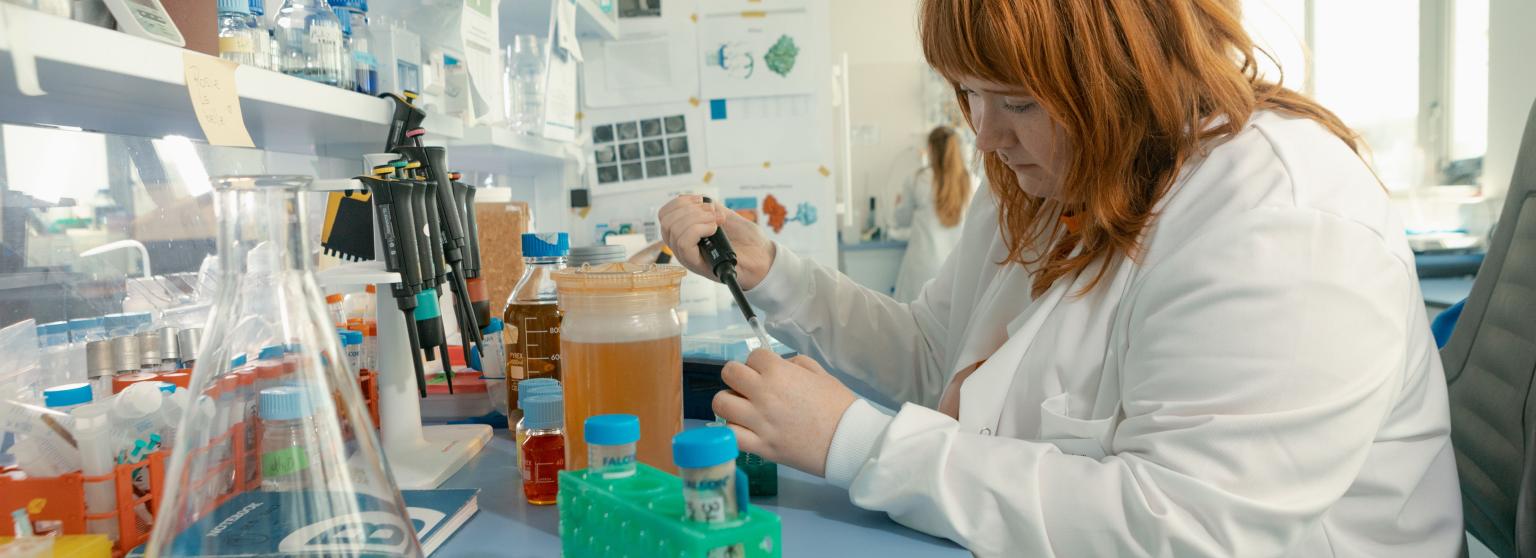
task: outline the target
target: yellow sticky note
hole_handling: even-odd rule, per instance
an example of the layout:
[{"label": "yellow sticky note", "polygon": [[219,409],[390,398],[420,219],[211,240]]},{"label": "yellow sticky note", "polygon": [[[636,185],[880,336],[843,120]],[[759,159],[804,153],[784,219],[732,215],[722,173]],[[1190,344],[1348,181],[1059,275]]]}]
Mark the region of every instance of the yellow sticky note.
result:
[{"label": "yellow sticky note", "polygon": [[244,147],[254,147],[254,143],[244,123],[238,96],[235,77],[236,63],[190,51],[183,51],[184,75],[189,96],[197,119],[210,145]]}]

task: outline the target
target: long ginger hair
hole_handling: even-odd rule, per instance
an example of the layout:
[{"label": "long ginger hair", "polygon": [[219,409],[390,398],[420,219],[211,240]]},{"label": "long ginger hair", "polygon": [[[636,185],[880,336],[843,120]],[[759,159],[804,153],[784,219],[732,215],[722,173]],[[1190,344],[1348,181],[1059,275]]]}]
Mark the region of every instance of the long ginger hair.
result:
[{"label": "long ginger hair", "polygon": [[935,208],[940,224],[947,228],[956,226],[960,223],[971,193],[971,178],[966,166],[961,152],[959,138],[954,130],[946,126],[940,126],[933,129],[927,137],[927,143],[932,179],[933,195]]},{"label": "long ginger hair", "polygon": [[[1010,168],[992,153],[982,155],[991,189],[999,201],[1001,230],[1009,251],[1005,261],[1025,265],[1035,272],[1031,290],[1037,297],[1062,277],[1075,277],[1095,262],[1107,262],[1119,255],[1136,258],[1143,233],[1152,222],[1156,205],[1170,190],[1184,164],[1212,141],[1238,133],[1257,109],[1315,120],[1359,153],[1359,138],[1334,114],[1303,95],[1260,77],[1256,54],[1260,52],[1242,27],[1237,0],[923,0],[920,12],[920,34],[926,60],[955,86],[955,94],[968,121],[972,118],[966,98],[957,82],[966,76],[1022,88],[1063,128],[1070,153],[1058,198],[1044,199],[1024,192]],[[1085,291],[1097,285],[1109,267],[1101,265]],[[1071,214],[1076,226],[1067,228],[1060,217]]]}]

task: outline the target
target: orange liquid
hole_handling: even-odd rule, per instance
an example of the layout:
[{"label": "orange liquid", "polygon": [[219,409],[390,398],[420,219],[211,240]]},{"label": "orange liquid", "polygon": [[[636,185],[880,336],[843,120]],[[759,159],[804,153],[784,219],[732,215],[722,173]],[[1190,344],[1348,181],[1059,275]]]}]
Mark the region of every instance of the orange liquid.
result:
[{"label": "orange liquid", "polygon": [[507,344],[506,377],[508,381],[508,409],[517,409],[519,384],[524,379],[545,378],[561,379],[560,338],[561,315],[556,305],[552,303],[537,304],[511,303],[505,309],[503,318],[508,330],[503,334]]},{"label": "orange liquid", "polygon": [[523,465],[529,476],[522,481],[525,497],[530,504],[539,505],[555,504],[558,499],[558,472],[565,469],[565,455],[564,440],[562,434],[541,434],[528,437],[522,444]]},{"label": "orange liquid", "polygon": [[584,420],[593,415],[623,413],[638,416],[641,428],[641,437],[637,445],[638,460],[660,469],[676,473],[671,450],[672,437],[682,430],[682,374],[681,337],[676,336],[659,339],[621,343],[579,343],[564,339],[562,347],[567,444],[566,463],[571,470],[587,468],[587,449],[584,439]]}]

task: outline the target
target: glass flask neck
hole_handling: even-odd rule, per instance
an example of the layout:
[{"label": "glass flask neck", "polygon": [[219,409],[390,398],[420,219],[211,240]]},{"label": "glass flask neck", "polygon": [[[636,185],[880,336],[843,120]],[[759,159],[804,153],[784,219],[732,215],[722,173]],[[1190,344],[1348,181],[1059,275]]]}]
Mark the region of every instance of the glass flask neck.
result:
[{"label": "glass flask neck", "polygon": [[313,266],[307,231],[305,199],[300,190],[309,182],[305,177],[233,177],[222,180],[216,194],[216,211],[219,223],[218,255],[221,275],[230,278],[293,271],[310,271]]}]

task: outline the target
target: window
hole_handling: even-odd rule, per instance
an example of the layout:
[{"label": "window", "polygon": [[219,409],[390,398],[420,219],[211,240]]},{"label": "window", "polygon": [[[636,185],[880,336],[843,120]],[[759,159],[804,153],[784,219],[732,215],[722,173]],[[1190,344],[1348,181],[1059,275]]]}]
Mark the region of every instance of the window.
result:
[{"label": "window", "polygon": [[1419,0],[1416,8],[1399,0],[1351,0],[1345,3],[1316,0],[1244,0],[1244,23],[1257,43],[1273,56],[1275,62],[1263,61],[1267,77],[1278,80],[1283,69],[1284,85],[1311,95],[1364,137],[1374,169],[1391,190],[1407,190],[1423,186],[1478,183],[1487,132],[1487,36],[1488,0]]}]

